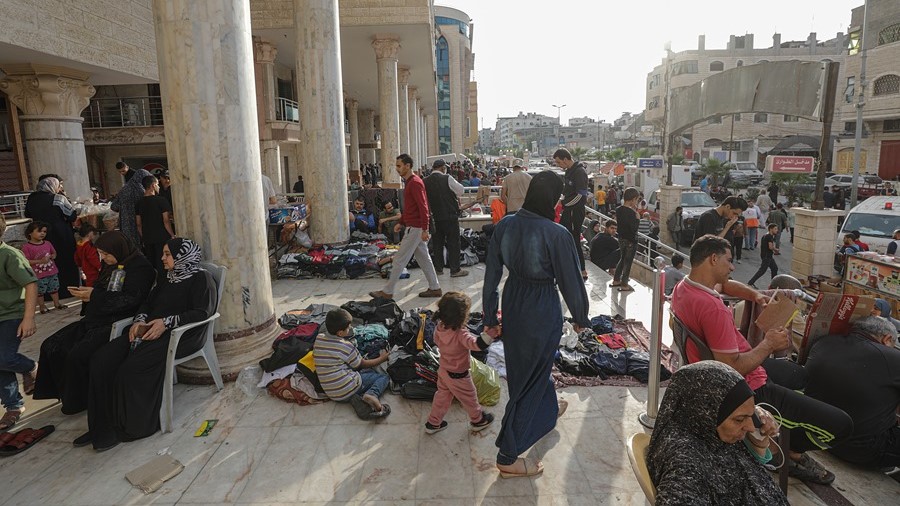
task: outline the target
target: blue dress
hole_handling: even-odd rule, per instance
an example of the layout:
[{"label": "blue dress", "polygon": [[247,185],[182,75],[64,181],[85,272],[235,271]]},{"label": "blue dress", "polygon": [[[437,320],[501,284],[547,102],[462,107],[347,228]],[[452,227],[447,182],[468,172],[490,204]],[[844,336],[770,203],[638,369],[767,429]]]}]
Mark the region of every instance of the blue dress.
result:
[{"label": "blue dress", "polygon": [[505,266],[509,273],[503,292],[502,314],[504,347],[510,399],[506,406],[501,429],[496,442],[500,454],[508,460],[516,458],[555,427],[558,411],[557,397],[551,377],[551,371],[562,334],[563,316],[559,295],[560,291],[575,321],[585,327],[591,326],[588,317],[589,302],[582,278],[577,254],[570,233],[560,225],[526,209],[520,209],[516,214],[505,217],[497,224],[489,247],[483,291],[484,325],[497,325],[498,287]]}]

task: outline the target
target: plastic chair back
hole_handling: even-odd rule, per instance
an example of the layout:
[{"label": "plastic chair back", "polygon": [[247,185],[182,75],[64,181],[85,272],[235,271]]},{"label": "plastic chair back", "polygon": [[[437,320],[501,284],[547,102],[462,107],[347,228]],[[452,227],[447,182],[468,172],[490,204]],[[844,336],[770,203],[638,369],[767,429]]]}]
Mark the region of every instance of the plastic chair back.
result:
[{"label": "plastic chair back", "polygon": [[646,462],[646,454],[650,439],[649,435],[645,433],[637,433],[630,436],[627,442],[626,448],[631,465],[636,478],[647,500],[651,505],[655,505],[656,489],[652,482]]}]

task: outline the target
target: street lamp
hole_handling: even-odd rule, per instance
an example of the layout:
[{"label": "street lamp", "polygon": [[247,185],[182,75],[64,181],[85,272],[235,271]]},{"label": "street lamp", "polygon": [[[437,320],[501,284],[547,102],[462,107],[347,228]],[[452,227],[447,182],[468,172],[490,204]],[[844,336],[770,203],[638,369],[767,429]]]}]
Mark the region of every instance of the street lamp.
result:
[{"label": "street lamp", "polygon": [[552,105],[552,107],[557,108],[558,115],[557,116],[557,120],[558,118],[557,124],[556,141],[558,146],[560,145],[559,140],[559,135],[561,127],[561,119],[560,121],[561,113],[561,109],[567,106],[564,104],[559,106],[557,105]]},{"label": "street lamp", "polygon": [[664,111],[663,138],[663,151],[666,162],[667,169],[666,186],[672,186],[672,166],[671,141],[668,130],[670,94],[671,64],[672,55],[671,42],[666,42],[664,46],[666,53],[666,67],[665,82]]}]

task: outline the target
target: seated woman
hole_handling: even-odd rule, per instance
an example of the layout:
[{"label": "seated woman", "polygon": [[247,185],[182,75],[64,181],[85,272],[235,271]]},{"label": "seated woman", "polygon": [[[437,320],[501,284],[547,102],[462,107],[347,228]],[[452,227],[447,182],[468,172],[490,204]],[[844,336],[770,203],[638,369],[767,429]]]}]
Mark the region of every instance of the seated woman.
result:
[{"label": "seated woman", "polygon": [[[660,506],[680,504],[705,505],[788,505],[787,499],[761,464],[744,443],[744,439],[755,429],[753,392],[740,374],[728,365],[715,361],[701,361],[681,368],[674,376],[663,398],[646,456],[649,473],[657,492],[656,504]],[[760,431],[766,437],[778,431],[768,416]]]},{"label": "seated woman", "polygon": [[[89,431],[72,442],[77,446],[92,444],[97,451],[104,451],[118,444],[150,436],[158,430],[167,352],[172,330],[179,326],[204,320],[215,312],[217,299],[216,285],[211,275],[199,267],[202,255],[200,247],[188,239],[176,238],[165,243],[162,259],[167,276],[159,279],[146,301],[139,309],[134,324],[128,330],[95,353],[91,361],[88,415]],[[176,357],[187,356],[203,347],[205,325],[186,331],[179,344]]]},{"label": "seated woman", "polygon": [[[59,399],[62,403],[62,413],[74,414],[87,409],[89,366],[92,354],[108,342],[112,325],[115,321],[133,316],[147,297],[154,282],[155,272],[151,264],[125,235],[118,231],[110,231],[102,235],[95,243],[102,261],[101,271],[93,287],[69,287],[72,295],[84,301],[83,318],[62,328],[42,342],[34,394],[34,399]],[[121,264],[125,275],[124,283],[119,291],[110,291],[110,279]]]}]

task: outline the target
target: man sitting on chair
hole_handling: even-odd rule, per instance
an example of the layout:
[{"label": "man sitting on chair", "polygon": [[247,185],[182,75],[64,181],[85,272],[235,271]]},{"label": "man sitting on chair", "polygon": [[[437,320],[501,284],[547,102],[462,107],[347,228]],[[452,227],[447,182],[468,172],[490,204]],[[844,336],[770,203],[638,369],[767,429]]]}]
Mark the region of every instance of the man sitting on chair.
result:
[{"label": "man sitting on chair", "polygon": [[[787,349],[790,344],[788,332],[785,328],[769,329],[760,343],[754,349],[735,326],[732,312],[724,303],[717,288],[724,294],[765,305],[766,297],[744,284],[729,279],[733,269],[730,241],[723,238],[709,234],[696,239],[690,250],[691,273],[676,286],[672,295],[672,311],[690,331],[704,341],[715,359],[729,365],[742,374],[753,391],[756,403],[766,403],[776,408],[780,414],[779,420],[784,427],[791,429],[789,464],[790,475],[806,481],[827,484],[834,480],[834,475],[802,452],[812,450],[824,450],[851,435],[853,424],[849,416],[843,411],[778,384],[771,378],[767,369],[771,369],[776,377],[790,375],[791,371],[782,371],[792,367],[788,361],[769,359],[772,353]],[[697,347],[688,340],[685,351],[691,363],[700,360]]]}]

